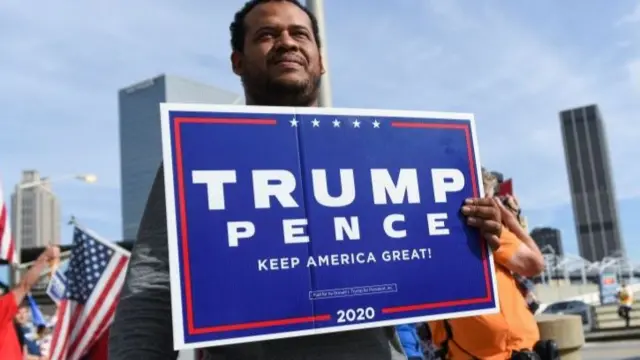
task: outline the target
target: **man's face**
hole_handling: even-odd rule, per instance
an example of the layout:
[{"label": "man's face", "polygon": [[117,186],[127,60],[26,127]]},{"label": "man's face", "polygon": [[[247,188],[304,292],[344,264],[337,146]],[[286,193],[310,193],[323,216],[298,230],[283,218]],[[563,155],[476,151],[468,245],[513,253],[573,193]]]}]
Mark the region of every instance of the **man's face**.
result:
[{"label": "man's face", "polygon": [[245,36],[243,53],[234,53],[232,57],[234,72],[241,76],[247,95],[258,101],[277,102],[273,104],[260,104],[264,105],[309,105],[303,103],[315,100],[321,76],[324,72],[321,56],[313,32],[311,21],[305,12],[294,4],[284,1],[271,1],[257,6],[248,13],[245,19]]},{"label": "man's face", "polygon": [[16,321],[21,324],[26,324],[28,321],[28,311],[26,307],[21,307],[16,315]]}]

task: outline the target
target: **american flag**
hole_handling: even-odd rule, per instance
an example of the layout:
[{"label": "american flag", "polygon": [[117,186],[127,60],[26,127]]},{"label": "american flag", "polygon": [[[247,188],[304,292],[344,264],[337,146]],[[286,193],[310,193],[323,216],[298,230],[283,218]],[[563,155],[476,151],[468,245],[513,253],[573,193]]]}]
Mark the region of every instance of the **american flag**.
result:
[{"label": "american flag", "polygon": [[113,320],[118,299],[125,277],[126,270],[130,254],[117,246],[102,239],[88,230],[76,227],[74,231],[73,247],[65,275],[67,280],[66,294],[58,305],[56,326],[54,330],[50,355],[50,360],[78,360],[89,350],[109,327]]},{"label": "american flag", "polygon": [[12,237],[10,223],[8,214],[8,210],[6,204],[4,200],[4,195],[2,191],[2,185],[0,182],[0,259],[4,259],[11,264],[15,264],[18,263],[18,258],[16,255],[15,245]]}]

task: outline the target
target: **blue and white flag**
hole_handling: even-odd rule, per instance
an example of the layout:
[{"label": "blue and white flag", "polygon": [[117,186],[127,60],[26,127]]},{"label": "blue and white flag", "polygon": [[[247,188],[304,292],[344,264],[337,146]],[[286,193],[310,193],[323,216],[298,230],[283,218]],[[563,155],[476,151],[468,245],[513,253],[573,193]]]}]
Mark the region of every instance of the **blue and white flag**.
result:
[{"label": "blue and white flag", "polygon": [[64,296],[66,292],[66,287],[67,281],[63,271],[59,270],[55,271],[52,276],[47,288],[46,292],[49,297],[57,304],[59,303]]}]

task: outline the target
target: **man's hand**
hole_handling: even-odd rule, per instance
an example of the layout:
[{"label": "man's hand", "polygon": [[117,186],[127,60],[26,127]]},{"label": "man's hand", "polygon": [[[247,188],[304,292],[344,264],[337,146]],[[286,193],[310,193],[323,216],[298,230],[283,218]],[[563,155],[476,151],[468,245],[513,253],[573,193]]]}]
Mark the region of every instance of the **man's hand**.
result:
[{"label": "man's hand", "polygon": [[465,200],[465,202],[461,210],[463,215],[467,216],[467,224],[471,226],[479,229],[481,234],[488,242],[492,249],[496,250],[499,246],[499,239],[502,233],[503,226],[502,223],[502,212],[496,199],[491,197],[487,197],[483,198],[474,198]]},{"label": "man's hand", "polygon": [[36,284],[40,277],[40,275],[47,265],[53,262],[59,261],[60,255],[60,250],[58,246],[48,246],[40,255],[34,263],[22,277],[17,286],[13,288],[12,292],[15,298],[17,305],[21,303],[26,295],[30,292],[32,287]]},{"label": "man's hand", "polygon": [[46,262],[51,264],[52,263],[58,262],[60,259],[60,248],[57,246],[49,246],[41,253],[40,258]]},{"label": "man's hand", "polygon": [[[513,209],[511,209],[504,205],[503,201],[497,198],[496,203],[501,213],[502,223],[505,224],[510,231],[514,232],[516,227],[521,227],[521,225],[516,214]],[[512,196],[507,195],[504,200],[510,204],[517,204]]]}]

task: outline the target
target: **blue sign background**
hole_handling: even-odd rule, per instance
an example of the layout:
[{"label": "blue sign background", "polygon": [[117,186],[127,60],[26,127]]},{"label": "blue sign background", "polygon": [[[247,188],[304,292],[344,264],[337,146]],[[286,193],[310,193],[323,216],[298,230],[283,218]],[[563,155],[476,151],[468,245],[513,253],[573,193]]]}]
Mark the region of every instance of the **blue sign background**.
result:
[{"label": "blue sign background", "polygon": [[[293,110],[283,113],[251,113],[228,111],[166,111],[163,130],[165,153],[165,176],[172,176],[174,202],[177,236],[169,240],[177,242],[179,269],[170,269],[180,281],[181,321],[173,325],[182,327],[184,339],[176,339],[177,348],[251,341],[261,339],[384,325],[410,318],[445,318],[459,312],[495,310],[497,305],[487,247],[476,231],[467,227],[458,212],[465,198],[479,195],[471,121],[399,116],[360,116],[333,114],[300,114]],[[414,168],[418,171],[421,204],[374,205],[369,172],[372,168],[388,169],[395,180],[401,168]],[[255,169],[285,169],[294,173],[298,184],[293,195],[300,208],[284,208],[273,198],[271,209],[255,209],[250,172]],[[326,169],[329,194],[340,195],[339,168],[355,171],[356,197],[354,203],[344,208],[327,208],[317,203],[312,192],[310,169]],[[192,170],[237,170],[237,183],[225,185],[226,210],[209,211],[206,185],[192,183]],[[465,185],[461,191],[448,194],[447,203],[435,204],[430,174],[432,168],[456,168],[464,173]],[[305,267],[308,256],[360,253],[375,253],[376,263]],[[307,218],[306,233],[312,240],[305,244],[284,244],[282,232],[282,219]],[[361,240],[335,241],[333,219],[338,216],[359,216]],[[251,239],[241,239],[238,247],[227,246],[227,221],[252,221],[257,232]],[[383,218],[394,213],[405,214],[407,238],[389,239],[382,229]],[[425,249],[429,249],[430,259],[383,262],[381,254],[395,250]],[[257,259],[300,258],[298,267],[286,270],[258,271]],[[428,236],[426,213],[448,213],[445,223],[451,234],[444,236]],[[343,315],[350,308],[357,318]]]}]

